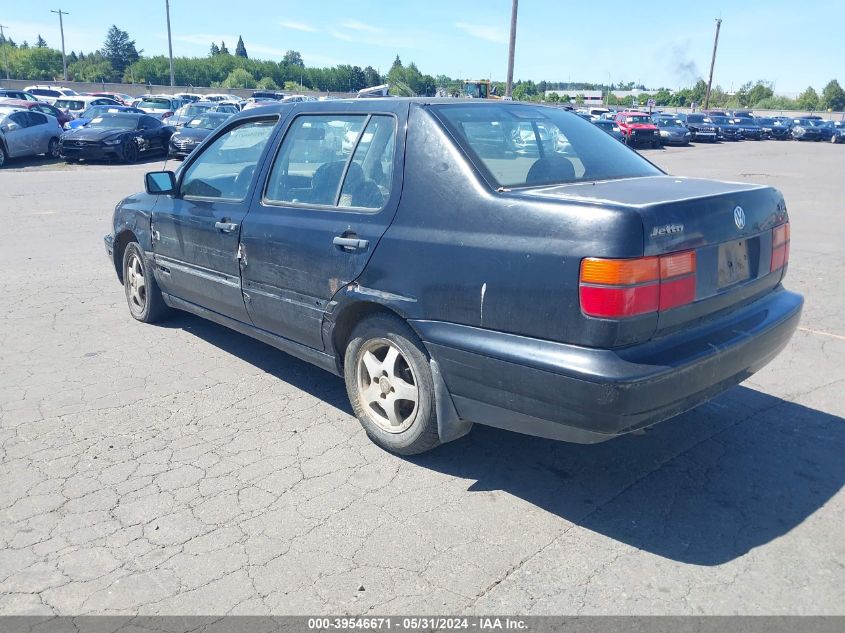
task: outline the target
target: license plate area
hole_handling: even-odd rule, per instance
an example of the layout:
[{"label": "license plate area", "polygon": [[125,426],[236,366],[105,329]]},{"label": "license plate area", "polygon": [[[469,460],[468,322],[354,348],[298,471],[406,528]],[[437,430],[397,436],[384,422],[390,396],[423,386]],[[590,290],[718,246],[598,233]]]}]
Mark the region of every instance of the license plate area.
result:
[{"label": "license plate area", "polygon": [[748,245],[746,240],[741,240],[720,244],[718,254],[718,288],[722,289],[747,280],[750,278],[750,269],[748,253]]}]

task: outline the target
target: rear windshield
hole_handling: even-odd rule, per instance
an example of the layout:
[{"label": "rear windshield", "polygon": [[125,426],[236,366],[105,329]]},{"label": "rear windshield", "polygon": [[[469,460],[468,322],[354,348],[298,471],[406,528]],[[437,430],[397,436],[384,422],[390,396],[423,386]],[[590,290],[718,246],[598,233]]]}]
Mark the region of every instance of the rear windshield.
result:
[{"label": "rear windshield", "polygon": [[155,109],[170,109],[171,104],[170,100],[166,99],[157,99],[153,98],[151,99],[143,99],[139,102],[138,107],[142,108]]},{"label": "rear windshield", "polygon": [[537,106],[501,104],[467,105],[432,105],[433,110],[484,175],[495,185],[501,187],[541,186],[552,184],[625,178],[656,175],[662,173],[638,154],[577,115],[561,109]]}]

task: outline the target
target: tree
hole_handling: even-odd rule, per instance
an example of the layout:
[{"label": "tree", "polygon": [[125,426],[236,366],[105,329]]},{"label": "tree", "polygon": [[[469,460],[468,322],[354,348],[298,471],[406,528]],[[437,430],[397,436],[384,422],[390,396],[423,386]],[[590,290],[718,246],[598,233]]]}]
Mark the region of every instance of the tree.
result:
[{"label": "tree", "polygon": [[44,48],[48,47],[46,42],[40,34],[38,34],[36,42],[36,47],[39,48]]},{"label": "tree", "polygon": [[549,93],[545,95],[545,100],[548,102],[553,103],[557,103],[560,101],[560,97],[558,93],[556,92],[549,92]]},{"label": "tree", "polygon": [[222,83],[222,87],[227,89],[238,88],[248,88],[253,89],[257,87],[257,83],[253,76],[246,70],[242,68],[235,68],[226,78]]},{"label": "tree", "polygon": [[112,25],[108,32],[101,52],[103,57],[110,63],[113,69],[113,78],[121,81],[127,68],[139,60],[140,56],[140,52],[136,49],[135,41],[130,39],[128,33],[120,29],[116,25]]},{"label": "tree", "polygon": [[400,58],[398,54],[397,54],[389,72],[391,72],[398,68],[398,69],[402,69],[403,65]]},{"label": "tree", "polygon": [[257,84],[257,89],[268,90],[278,90],[278,86],[274,80],[270,77],[265,76],[260,79]]},{"label": "tree", "polygon": [[221,41],[221,45],[219,49],[219,54],[222,55],[228,55],[230,54],[228,49],[225,44],[225,41]]},{"label": "tree", "polygon": [[819,97],[815,90],[810,86],[798,96],[796,103],[797,107],[801,110],[814,111],[818,109],[819,103]]},{"label": "tree", "polygon": [[209,53],[212,57],[220,54],[220,47],[214,42],[212,42],[211,45],[210,49],[210,53]]},{"label": "tree", "polygon": [[368,66],[363,69],[364,74],[366,87],[370,87],[382,84],[381,78],[378,72],[371,66]]},{"label": "tree", "polygon": [[292,50],[288,50],[283,57],[282,63],[288,66],[302,68],[305,66],[301,54],[297,51]]},{"label": "tree", "polygon": [[248,58],[248,56],[243,40],[240,35],[237,43],[235,55],[242,58]]},{"label": "tree", "polygon": [[821,98],[821,104],[823,108],[835,111],[842,111],[845,107],[845,92],[836,79],[832,79],[823,90]]},{"label": "tree", "polygon": [[69,74],[75,81],[90,82],[98,82],[107,81],[114,75],[114,70],[109,61],[99,52],[95,52],[82,59],[78,59],[69,64],[68,68]]}]

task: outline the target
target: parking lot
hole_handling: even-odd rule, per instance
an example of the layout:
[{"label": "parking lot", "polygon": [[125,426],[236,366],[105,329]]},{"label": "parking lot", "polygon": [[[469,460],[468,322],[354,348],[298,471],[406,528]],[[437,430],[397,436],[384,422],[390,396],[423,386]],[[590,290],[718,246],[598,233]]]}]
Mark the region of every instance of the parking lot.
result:
[{"label": "parking lot", "polygon": [[417,458],[400,458],[384,452],[369,442],[350,410],[342,380],[239,334],[192,316],[179,315],[159,327],[134,322],[102,244],[115,202],[142,187],[142,175],[161,161],[131,166],[17,162],[0,171],[0,297],[0,483],[0,614],[522,613],[538,614],[845,614],[845,494],[845,397],[845,212],[842,202],[845,149],[828,143],[747,142],[642,152],[669,173],[768,184],[783,190],[792,218],[792,250],[786,285],[805,294],[806,306],[800,329],[784,353],[749,381],[691,412],[640,434],[593,446],[568,445],[476,425],[468,436]]}]

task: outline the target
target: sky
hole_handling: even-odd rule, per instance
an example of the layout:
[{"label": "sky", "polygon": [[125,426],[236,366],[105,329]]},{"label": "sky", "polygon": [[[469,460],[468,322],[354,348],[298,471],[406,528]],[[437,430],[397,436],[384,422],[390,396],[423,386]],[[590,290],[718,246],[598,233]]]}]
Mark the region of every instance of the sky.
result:
[{"label": "sky", "polygon": [[[841,0],[765,0],[733,1],[723,8],[712,2],[642,2],[604,0],[600,3],[577,0],[521,0],[519,11],[514,79],[605,83],[628,81],[673,89],[690,85],[709,71],[716,17],[723,18],[713,83],[729,91],[747,81],[762,79],[774,83],[776,94],[798,93],[811,84],[818,92],[833,77],[845,85],[845,68],[842,64]],[[206,56],[211,42],[224,40],[232,53],[241,34],[250,57],[279,60],[287,49],[299,50],[307,66],[370,65],[386,74],[397,53],[405,64],[414,61],[423,73],[448,75],[452,78],[505,80],[511,0],[314,0],[310,2],[279,0],[170,0],[174,52],[176,56]],[[71,13],[64,18],[67,51],[99,49],[111,24],[127,31],[146,55],[167,54],[165,0],[148,0],[136,3],[43,1],[9,2],[0,7],[0,22],[13,40],[34,42],[40,32],[50,46],[60,48],[58,17],[49,10],[63,8]]]}]

